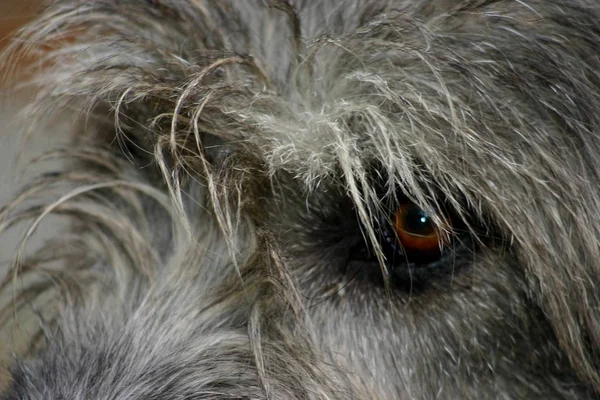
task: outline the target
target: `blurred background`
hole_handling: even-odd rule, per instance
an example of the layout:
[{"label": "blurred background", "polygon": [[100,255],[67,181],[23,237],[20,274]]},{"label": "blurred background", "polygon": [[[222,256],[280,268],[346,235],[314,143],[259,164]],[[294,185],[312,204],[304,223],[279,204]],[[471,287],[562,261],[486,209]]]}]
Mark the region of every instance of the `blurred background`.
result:
[{"label": "blurred background", "polygon": [[5,45],[7,38],[12,32],[16,30],[33,17],[39,6],[40,0],[0,0],[0,35],[1,45]]}]

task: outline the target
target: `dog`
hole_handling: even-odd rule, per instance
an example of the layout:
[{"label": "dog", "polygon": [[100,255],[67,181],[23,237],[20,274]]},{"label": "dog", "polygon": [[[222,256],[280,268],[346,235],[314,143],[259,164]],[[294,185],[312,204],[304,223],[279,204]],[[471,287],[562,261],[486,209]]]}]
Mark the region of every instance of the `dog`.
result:
[{"label": "dog", "polygon": [[[0,310],[0,327],[18,332],[27,351],[15,353],[3,399],[589,399],[600,397],[600,2],[586,0],[53,0],[21,31],[4,56],[13,65],[21,57],[36,60],[26,75],[37,93],[24,110],[23,134],[29,139],[54,133],[44,127],[50,117],[68,122],[73,131],[68,144],[44,157],[61,162],[24,186],[0,211],[0,229],[4,234],[27,222],[27,231],[1,289],[7,299]],[[41,224],[53,215],[66,225],[33,252],[27,245]]]}]

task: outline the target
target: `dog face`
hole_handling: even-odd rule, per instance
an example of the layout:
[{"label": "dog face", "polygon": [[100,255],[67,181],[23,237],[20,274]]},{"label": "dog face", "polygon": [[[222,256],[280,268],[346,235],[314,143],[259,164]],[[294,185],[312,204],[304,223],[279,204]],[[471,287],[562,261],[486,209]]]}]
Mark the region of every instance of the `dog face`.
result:
[{"label": "dog face", "polygon": [[383,0],[213,1],[67,0],[52,3],[12,50],[43,53],[39,94],[29,109],[30,129],[40,130],[40,117],[60,110],[79,124],[73,146],[60,152],[65,167],[34,182],[0,215],[6,227],[33,216],[34,228],[49,213],[68,217],[71,229],[17,265],[26,281],[4,312],[35,302],[44,317],[42,344],[32,341],[30,360],[16,362],[6,399],[439,398],[593,398],[600,388],[597,366],[600,193],[598,189],[600,113],[600,7],[591,1],[387,1]]}]

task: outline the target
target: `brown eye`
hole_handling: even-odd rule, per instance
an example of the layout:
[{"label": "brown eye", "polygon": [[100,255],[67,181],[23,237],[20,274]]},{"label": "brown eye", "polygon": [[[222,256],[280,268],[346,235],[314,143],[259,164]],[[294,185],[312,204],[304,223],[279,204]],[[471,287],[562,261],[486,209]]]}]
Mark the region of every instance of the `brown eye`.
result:
[{"label": "brown eye", "polygon": [[[437,280],[449,278],[449,283],[456,272],[470,261],[476,233],[466,229],[464,221],[441,196],[436,204],[436,211],[430,212],[409,200],[408,196],[398,193],[393,200],[382,196],[382,212],[378,221],[373,221],[378,240],[375,244],[369,240],[358,240],[355,246],[351,247],[347,264],[344,273],[350,271],[358,276],[365,276],[381,285],[393,284],[394,288],[412,293],[429,287],[431,282],[447,282]],[[365,238],[363,226],[356,233],[356,238]]]},{"label": "brown eye", "polygon": [[393,222],[395,233],[404,251],[408,253],[421,253],[430,254],[439,252],[441,239],[439,228],[434,223],[430,215],[424,210],[412,203],[408,203],[400,206],[394,215]]}]

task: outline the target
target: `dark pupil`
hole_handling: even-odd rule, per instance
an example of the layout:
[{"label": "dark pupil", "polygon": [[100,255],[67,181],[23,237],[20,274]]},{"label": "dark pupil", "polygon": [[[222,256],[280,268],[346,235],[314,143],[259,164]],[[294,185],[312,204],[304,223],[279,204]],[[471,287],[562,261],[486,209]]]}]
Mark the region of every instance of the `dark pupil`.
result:
[{"label": "dark pupil", "polygon": [[411,205],[404,215],[404,230],[409,233],[422,236],[427,236],[433,234],[435,230],[429,214],[425,211],[417,206]]}]

